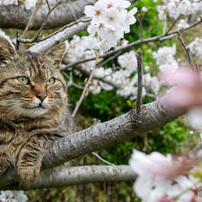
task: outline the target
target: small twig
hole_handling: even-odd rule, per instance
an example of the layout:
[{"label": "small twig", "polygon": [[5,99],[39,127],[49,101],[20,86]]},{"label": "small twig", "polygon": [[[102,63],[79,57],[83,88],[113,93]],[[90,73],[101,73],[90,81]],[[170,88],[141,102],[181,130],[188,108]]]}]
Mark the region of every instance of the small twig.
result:
[{"label": "small twig", "polygon": [[[83,18],[81,18],[78,20],[70,23],[64,26],[60,29],[56,31],[48,36],[36,41],[36,42],[40,42],[45,40],[55,35],[60,32],[64,31],[65,29],[73,26],[80,23],[80,22],[84,23],[92,21],[91,20],[91,18],[81,17]],[[25,42],[28,43],[30,42]]]},{"label": "small twig", "polygon": [[19,50],[20,43],[19,40],[19,31],[17,29],[16,36],[16,50]]},{"label": "small twig", "polygon": [[47,20],[52,11],[63,1],[61,0],[50,10],[49,11],[46,17],[45,17],[41,26],[35,37],[30,40],[23,39],[19,38],[18,41],[22,43],[32,43],[37,41],[41,32],[44,28],[47,22]]},{"label": "small twig", "polygon": [[40,42],[52,37],[53,36],[59,33],[60,32],[64,31],[65,29],[73,26],[81,22],[83,23],[90,22],[91,20],[91,18],[87,18],[87,19],[84,17],[76,21],[70,23],[64,26],[60,29],[51,34],[46,37],[39,39],[37,38],[36,40],[35,37],[32,39],[19,39],[21,43],[27,43]]},{"label": "small twig", "polygon": [[136,17],[140,25],[141,31],[141,40],[143,40],[144,36],[143,38],[144,30],[142,22],[142,16],[141,15],[137,15]]},{"label": "small twig", "polygon": [[112,165],[115,166],[115,164],[113,164],[107,161],[97,154],[98,153],[92,152],[92,154],[98,158],[100,160],[108,165]]},{"label": "small twig", "polygon": [[[28,31],[30,27],[30,26],[33,22],[37,12],[41,5],[43,0],[38,0],[40,1],[37,1],[35,8],[29,19],[29,20],[24,31],[23,30],[22,38],[25,38]],[[20,49],[21,51],[23,48],[23,44],[21,44]]]},{"label": "small twig", "polygon": [[143,69],[142,65],[143,55],[143,51],[139,51],[137,57],[138,74],[138,86],[137,95],[136,108],[136,112],[139,114],[141,112],[142,104],[142,92],[143,76]]},{"label": "small twig", "polygon": [[82,102],[85,97],[85,95],[89,85],[90,85],[92,79],[94,74],[94,72],[98,63],[98,59],[99,59],[100,52],[97,52],[96,55],[96,60],[95,65],[86,84],[83,91],[81,96],[77,104],[76,105],[76,106],[72,115],[72,117],[76,117],[75,116]]},{"label": "small twig", "polygon": [[190,67],[191,67],[194,72],[195,70],[194,65],[192,60],[189,48],[187,48],[184,42],[180,33],[180,31],[178,31],[178,38],[183,46],[187,54],[189,61]]},{"label": "small twig", "polygon": [[97,66],[98,68],[103,66],[112,60],[117,57],[121,54],[121,51],[119,51],[119,52],[105,60],[105,61],[101,63]]},{"label": "small twig", "polygon": [[49,11],[51,10],[48,0],[46,0],[46,3],[48,7]]},{"label": "small twig", "polygon": [[165,35],[166,35],[170,32],[177,22],[182,16],[179,16],[173,23],[170,28],[166,31]]}]

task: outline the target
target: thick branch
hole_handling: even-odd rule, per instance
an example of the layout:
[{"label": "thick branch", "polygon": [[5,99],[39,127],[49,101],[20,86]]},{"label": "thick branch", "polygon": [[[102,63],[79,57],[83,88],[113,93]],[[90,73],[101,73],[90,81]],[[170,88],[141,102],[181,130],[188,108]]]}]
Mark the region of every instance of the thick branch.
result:
[{"label": "thick branch", "polygon": [[[45,28],[56,28],[61,27],[71,22],[75,21],[75,18],[78,19],[85,15],[84,14],[83,12],[86,5],[92,5],[97,1],[95,0],[78,0],[73,2],[67,3],[63,3],[56,8],[51,14],[47,20],[47,24],[46,24]],[[0,6],[0,28],[18,28],[23,29],[25,28],[33,10],[32,9],[28,10],[26,10],[24,5],[22,4],[21,4],[17,6],[12,5],[8,6]],[[35,19],[32,27],[30,28],[36,30],[40,28],[41,25],[49,10],[46,4],[43,4],[39,9],[35,17]]]},{"label": "thick branch", "polygon": [[48,169],[42,172],[41,172],[40,176],[31,181],[23,182],[22,181],[13,185],[8,186],[3,188],[5,190],[9,189],[10,190],[23,190],[36,189],[51,188],[67,186],[87,183],[104,182],[118,182],[135,181],[136,175],[129,166],[125,166],[121,165],[123,166],[91,166],[71,167],[63,166],[57,167],[53,169]]},{"label": "thick branch", "polygon": [[[120,116],[109,121],[103,123],[99,123],[94,125],[89,128],[84,130],[65,137],[60,139],[56,141],[48,148],[43,160],[43,169],[58,166],[65,162],[95,151],[117,144],[123,143],[124,141],[129,140],[134,137],[142,133],[147,132],[152,129],[160,127],[177,118],[183,113],[166,105],[164,98],[156,101],[148,104],[144,106],[138,115],[135,108],[127,113]],[[17,175],[15,170],[9,170],[6,174],[0,177],[0,186],[5,186],[19,179]]]},{"label": "thick branch", "polygon": [[83,18],[77,22],[73,22],[75,23],[71,26],[66,26],[67,28],[63,30],[62,30],[51,37],[46,39],[46,40],[39,42],[32,46],[29,50],[33,52],[40,52],[48,50],[59,43],[64,41],[70,38],[76,34],[87,28],[89,24],[89,18],[85,18],[85,17]]}]

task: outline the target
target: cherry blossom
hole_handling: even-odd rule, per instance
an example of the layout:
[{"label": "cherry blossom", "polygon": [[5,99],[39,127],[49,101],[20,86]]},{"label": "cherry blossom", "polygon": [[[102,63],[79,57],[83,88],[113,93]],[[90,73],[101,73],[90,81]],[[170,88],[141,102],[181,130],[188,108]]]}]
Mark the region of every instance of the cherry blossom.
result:
[{"label": "cherry blossom", "polygon": [[94,6],[86,6],[84,12],[86,15],[92,18],[92,21],[90,25],[87,29],[90,35],[91,40],[93,38],[97,40],[96,47],[92,47],[95,49],[99,49],[105,51],[109,50],[111,47],[115,47],[117,45],[117,41],[122,38],[123,38],[124,34],[124,32],[127,33],[130,31],[130,25],[135,23],[136,21],[135,17],[134,16],[137,11],[137,8],[134,8],[128,12],[127,12],[126,8],[127,8],[132,4],[128,1],[122,0],[100,0],[96,2]]},{"label": "cherry blossom", "polygon": [[166,0],[162,2],[164,2],[164,5],[159,5],[157,6],[158,16],[160,20],[165,20],[167,15],[172,18],[175,19],[177,19],[180,15],[184,15],[184,16],[192,14],[194,14],[197,12],[201,12],[202,8],[202,3],[201,1],[193,0]]},{"label": "cherry blossom", "polygon": [[180,13],[180,14],[187,15],[191,14],[191,10],[192,6],[191,8],[191,2],[188,0],[182,0],[179,4],[178,8]]},{"label": "cherry blossom", "polygon": [[190,50],[190,52],[194,55],[199,58],[202,58],[202,38],[196,37],[194,41],[191,42],[188,46]]},{"label": "cherry blossom", "polygon": [[0,194],[0,201],[5,202],[3,201],[7,202],[9,201],[16,202],[24,202],[28,200],[28,198],[24,193],[24,191],[11,191],[7,190],[9,191],[1,191]]},{"label": "cherry blossom", "polygon": [[178,24],[178,26],[177,24],[178,28],[185,28],[189,27],[189,25],[186,20],[182,19],[181,19]]},{"label": "cherry blossom", "polygon": [[175,1],[172,1],[167,4],[167,8],[169,12],[169,16],[172,18],[177,19],[178,18],[180,14],[179,9],[178,9]]},{"label": "cherry blossom", "polygon": [[160,5],[158,5],[157,8],[158,13],[158,17],[161,21],[162,20],[166,19],[166,11],[165,13],[166,9],[166,6]]},{"label": "cherry blossom", "polygon": [[[144,201],[153,202],[162,201],[163,198],[170,199],[167,201],[173,201],[175,196],[176,197],[183,195],[189,191],[195,185],[190,178],[184,176],[190,171],[193,166],[192,162],[184,157],[180,157],[174,161],[170,155],[165,156],[157,152],[153,152],[147,155],[145,153],[135,150],[134,150],[131,158],[129,164],[133,170],[138,176],[134,184],[134,190],[138,197],[139,197]],[[189,196],[190,200],[195,196],[192,192]]]},{"label": "cherry blossom", "polygon": [[168,64],[172,64],[174,60],[174,56],[176,53],[176,46],[174,43],[172,47],[165,46],[160,48],[155,52],[153,54],[154,59],[156,59],[156,64],[159,65]]},{"label": "cherry blossom", "polygon": [[141,9],[142,14],[143,13],[146,13],[148,10],[144,5]]}]

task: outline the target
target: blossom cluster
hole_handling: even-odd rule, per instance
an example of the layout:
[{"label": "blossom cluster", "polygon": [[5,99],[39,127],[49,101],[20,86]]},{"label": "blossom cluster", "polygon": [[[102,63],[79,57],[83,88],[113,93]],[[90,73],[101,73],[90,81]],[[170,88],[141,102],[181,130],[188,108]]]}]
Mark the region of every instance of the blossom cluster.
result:
[{"label": "blossom cluster", "polygon": [[156,59],[156,64],[159,65],[159,70],[162,72],[166,70],[174,70],[178,69],[179,66],[177,61],[175,60],[174,56],[176,53],[176,46],[175,44],[171,47],[167,46],[161,47],[155,52],[153,52],[153,58]]},{"label": "blossom cluster", "polygon": [[0,201],[3,202],[24,202],[28,200],[28,198],[24,193],[23,191],[1,191],[0,194]]},{"label": "blossom cluster", "polygon": [[202,58],[202,38],[197,37],[197,38],[188,45],[189,48],[191,53],[192,54],[199,58]]},{"label": "blossom cluster", "polygon": [[[100,93],[102,89],[109,91],[113,89],[113,86],[109,84],[111,83],[117,87],[117,94],[118,94],[124,97],[129,97],[132,99],[136,99],[137,93],[137,74],[132,74],[137,71],[137,61],[135,52],[133,50],[123,54],[117,57],[117,65],[113,67],[104,68],[103,66],[96,68],[94,74],[95,78],[91,84],[89,90],[94,94]],[[73,62],[95,56],[94,51],[88,49],[89,46],[86,40],[86,36],[80,37],[75,35],[70,42],[66,41],[67,47],[66,58],[69,62]],[[146,96],[151,89],[156,96],[158,94],[159,86],[159,82],[157,77],[153,76],[147,71],[148,67],[147,66],[144,76],[143,74],[144,79],[143,96]],[[82,70],[89,73],[93,68],[95,64],[95,61],[89,61],[91,62],[82,63],[81,66]],[[124,46],[128,44],[128,40],[122,40],[118,47]],[[104,80],[104,81],[97,80],[99,79]]]},{"label": "blossom cluster", "polygon": [[202,2],[197,0],[189,1],[191,0],[165,0],[164,3],[166,4],[157,6],[157,10],[159,14],[158,15],[159,19],[162,20],[166,19],[167,13],[168,15],[168,16],[174,19],[176,19],[181,15],[185,15],[195,14],[196,12],[200,12],[202,9]]},{"label": "blossom cluster", "polygon": [[202,185],[200,179],[194,177],[192,173],[196,173],[198,167],[193,167],[192,162],[188,159],[184,157],[178,157],[178,159],[173,160],[171,155],[165,156],[157,152],[153,152],[148,155],[135,149],[129,163],[132,169],[138,176],[134,184],[134,190],[139,198],[146,202],[159,202],[166,201],[170,202],[177,201],[177,202],[200,201],[197,195],[197,191]]},{"label": "blossom cluster", "polygon": [[129,1],[125,0],[100,0],[96,2],[94,6],[86,6],[84,12],[87,16],[92,18],[91,24],[90,25],[87,30],[90,34],[89,39],[91,41],[90,46],[93,49],[97,49],[105,51],[109,50],[111,47],[115,47],[117,45],[117,41],[122,38],[124,37],[124,32],[127,33],[130,31],[130,25],[135,23],[136,21],[135,17],[134,16],[137,11],[137,8],[134,8],[128,12],[126,9],[127,8],[132,4]]}]

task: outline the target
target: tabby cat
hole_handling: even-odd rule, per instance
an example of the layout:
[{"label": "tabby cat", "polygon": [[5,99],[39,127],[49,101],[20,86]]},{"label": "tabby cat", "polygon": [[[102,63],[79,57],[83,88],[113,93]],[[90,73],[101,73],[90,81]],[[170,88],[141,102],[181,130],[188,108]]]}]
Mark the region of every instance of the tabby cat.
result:
[{"label": "tabby cat", "polygon": [[24,180],[32,180],[40,171],[43,156],[47,147],[49,146],[51,141],[67,135],[71,133],[73,129],[73,123],[68,108],[67,99],[67,90],[66,83],[60,72],[60,65],[65,49],[65,43],[60,43],[48,51],[43,53],[26,52],[18,52],[13,47],[5,38],[0,37],[0,174],[3,174],[9,167],[13,166],[17,167],[17,171],[20,177]]}]

